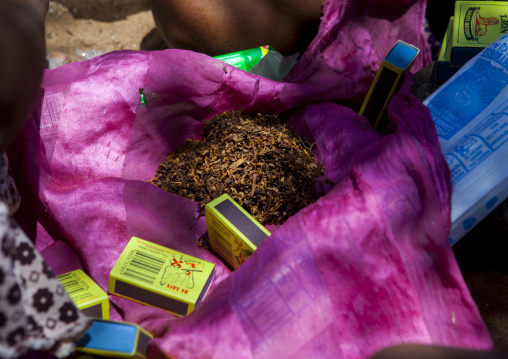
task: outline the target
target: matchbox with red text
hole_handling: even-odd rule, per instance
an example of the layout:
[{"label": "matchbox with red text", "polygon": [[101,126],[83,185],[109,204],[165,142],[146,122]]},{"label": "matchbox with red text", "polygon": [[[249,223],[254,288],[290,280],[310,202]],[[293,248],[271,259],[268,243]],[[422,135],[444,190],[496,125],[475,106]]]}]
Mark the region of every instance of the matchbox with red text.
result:
[{"label": "matchbox with red text", "polygon": [[264,239],[272,234],[258,222],[236,202],[229,195],[225,194],[205,205],[205,213],[209,239],[212,249],[222,256],[232,267],[236,269],[250,257]]},{"label": "matchbox with red text", "polygon": [[136,237],[132,237],[113,268],[110,274],[108,286],[108,293],[129,299],[144,304],[160,308],[178,316],[183,316],[193,311],[198,304],[202,301],[212,281],[215,264]]}]

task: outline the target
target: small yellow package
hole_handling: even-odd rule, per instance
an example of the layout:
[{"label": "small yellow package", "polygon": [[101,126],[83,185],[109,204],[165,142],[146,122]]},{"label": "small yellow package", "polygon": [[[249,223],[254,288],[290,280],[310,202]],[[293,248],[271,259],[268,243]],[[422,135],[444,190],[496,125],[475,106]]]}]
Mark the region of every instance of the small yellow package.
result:
[{"label": "small yellow package", "polygon": [[229,195],[225,194],[205,205],[205,213],[209,239],[212,249],[222,256],[232,267],[236,269],[250,257],[260,244],[266,237],[272,234],[258,222],[236,202]]},{"label": "small yellow package", "polygon": [[138,325],[132,323],[94,319],[91,326],[80,340],[76,344],[76,350],[79,352],[106,357],[142,359],[146,358],[146,352],[149,342],[153,337],[151,334]]},{"label": "small yellow package", "polygon": [[81,270],[79,269],[74,271],[57,276],[64,288],[66,290],[78,309],[80,309],[83,313],[89,317],[95,317],[105,319],[109,319],[109,302],[108,295],[86,274]]},{"label": "small yellow package", "polygon": [[451,66],[451,50],[452,52],[451,40],[453,31],[453,27],[454,19],[452,15],[449,21],[447,30],[444,37],[441,48],[440,53],[436,65],[436,79],[441,82],[445,82],[457,72],[461,68]]},{"label": "small yellow package", "polygon": [[110,274],[108,286],[108,293],[133,300],[140,303],[160,308],[178,316],[183,316],[193,311],[198,304],[202,301],[207,292],[212,281],[215,264],[150,242],[136,237],[132,237],[113,268]]},{"label": "small yellow package", "polygon": [[456,1],[455,4],[451,62],[452,66],[462,66],[477,54],[496,40],[508,32],[508,1]]}]

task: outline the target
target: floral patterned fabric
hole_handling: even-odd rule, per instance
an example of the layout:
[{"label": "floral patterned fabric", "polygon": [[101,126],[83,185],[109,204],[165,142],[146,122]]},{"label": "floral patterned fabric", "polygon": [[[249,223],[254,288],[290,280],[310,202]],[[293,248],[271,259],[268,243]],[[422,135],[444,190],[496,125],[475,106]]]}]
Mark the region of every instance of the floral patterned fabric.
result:
[{"label": "floral patterned fabric", "polygon": [[4,202],[8,206],[10,215],[16,212],[19,208],[21,199],[19,195],[15,184],[12,178],[9,173],[9,168],[7,155],[4,153],[0,155],[0,200]]},{"label": "floral patterned fabric", "polygon": [[0,159],[0,296],[0,358],[11,358],[16,357],[28,350],[49,350],[59,357],[67,356],[74,351],[74,344],[83,334],[88,327],[89,321],[76,307],[63,287],[28,238],[9,215],[19,206],[20,199],[12,180],[8,175],[8,163],[4,154]]}]

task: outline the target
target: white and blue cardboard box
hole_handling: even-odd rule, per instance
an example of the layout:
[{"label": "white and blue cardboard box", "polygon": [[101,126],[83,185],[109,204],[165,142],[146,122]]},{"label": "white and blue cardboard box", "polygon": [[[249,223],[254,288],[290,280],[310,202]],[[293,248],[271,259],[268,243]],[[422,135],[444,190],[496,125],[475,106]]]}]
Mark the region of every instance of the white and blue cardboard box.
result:
[{"label": "white and blue cardboard box", "polygon": [[449,241],[452,245],[456,243],[498,205],[508,197],[508,34],[500,38],[468,62],[451,78],[424,102],[431,112],[437,131],[442,152],[451,172],[451,181],[453,186],[451,219],[452,225]]}]

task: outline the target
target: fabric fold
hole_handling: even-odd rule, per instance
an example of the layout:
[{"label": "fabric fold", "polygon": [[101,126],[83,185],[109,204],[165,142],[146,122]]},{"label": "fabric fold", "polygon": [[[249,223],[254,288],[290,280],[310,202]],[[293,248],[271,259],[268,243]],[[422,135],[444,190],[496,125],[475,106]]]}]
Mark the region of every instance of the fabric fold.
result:
[{"label": "fabric fold", "polygon": [[[120,51],[46,72],[40,104],[8,154],[16,162],[15,179],[23,198],[21,211],[26,215],[25,228],[47,228],[29,231],[39,251],[48,247],[59,232],[77,255],[85,271],[106,291],[109,272],[132,235],[217,263],[214,281],[208,295],[192,314],[178,319],[164,311],[112,296],[112,318],[138,323],[156,336],[149,346],[149,358],[286,358],[366,358],[382,348],[401,343],[437,344],[482,349],[493,347],[488,332],[463,280],[447,240],[450,223],[450,184],[448,167],[442,157],[430,112],[409,93],[411,73],[388,107],[389,127],[382,134],[373,130],[366,119],[356,112],[384,55],[399,38],[422,49],[411,71],[419,71],[430,59],[423,26],[426,2],[422,0],[394,1],[361,1],[327,0],[318,35],[286,78],[277,82],[243,72],[208,56],[178,49],[152,52]],[[198,218],[196,203],[166,192],[148,183],[165,156],[190,138],[198,138],[203,122],[222,112],[239,109],[282,115],[289,125],[315,143],[314,152],[318,160],[326,163],[325,175],[337,183],[326,187],[323,196],[276,228],[246,263],[233,273],[217,257],[198,245],[207,230],[203,218]],[[143,88],[148,106],[139,104],[139,88]]]}]

